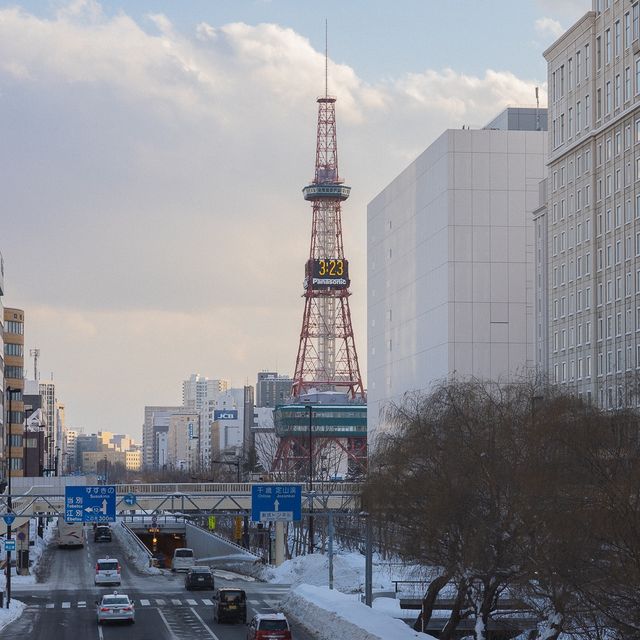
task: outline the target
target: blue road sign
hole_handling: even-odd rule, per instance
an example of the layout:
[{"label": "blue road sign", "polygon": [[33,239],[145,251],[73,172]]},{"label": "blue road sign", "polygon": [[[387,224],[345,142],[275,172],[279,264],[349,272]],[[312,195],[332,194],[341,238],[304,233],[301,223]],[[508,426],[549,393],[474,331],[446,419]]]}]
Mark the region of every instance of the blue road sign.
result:
[{"label": "blue road sign", "polygon": [[16,547],[16,541],[13,539],[9,540],[4,540],[4,545],[5,551],[15,551]]},{"label": "blue road sign", "polygon": [[273,521],[301,521],[302,505],[302,485],[255,484],[252,488],[252,521],[268,522]]},{"label": "blue road sign", "polygon": [[65,522],[116,522],[116,490],[114,486],[104,485],[97,486],[65,486]]},{"label": "blue road sign", "polygon": [[14,521],[16,516],[12,513],[8,513],[3,515],[3,517],[5,524],[10,526]]},{"label": "blue road sign", "polygon": [[123,500],[127,505],[132,506],[136,504],[136,497],[134,494],[130,493],[124,496]]}]

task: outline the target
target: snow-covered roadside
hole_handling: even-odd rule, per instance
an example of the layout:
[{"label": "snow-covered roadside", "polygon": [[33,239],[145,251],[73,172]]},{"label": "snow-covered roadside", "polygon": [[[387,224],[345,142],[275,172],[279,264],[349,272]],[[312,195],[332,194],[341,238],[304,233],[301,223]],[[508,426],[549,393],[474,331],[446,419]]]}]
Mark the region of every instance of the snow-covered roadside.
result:
[{"label": "snow-covered roadside", "polygon": [[158,575],[163,573],[161,569],[149,565],[149,553],[143,547],[142,542],[137,542],[135,538],[124,528],[120,522],[116,522],[111,528],[113,535],[118,541],[124,550],[128,558],[141,572],[152,575]]},{"label": "snow-covered roadside", "polygon": [[[36,580],[35,574],[44,551],[54,535],[54,522],[50,521],[45,527],[43,534],[43,538],[35,537],[34,545],[30,547],[30,575],[24,576],[15,574],[15,567],[12,567],[12,587],[18,587],[24,585],[35,584]],[[0,631],[6,626],[21,616],[24,610],[26,605],[20,601],[12,598],[8,609],[4,608],[0,609]],[[0,591],[5,592],[6,586],[6,578],[3,571],[0,575]]]},{"label": "snow-covered roadside", "polygon": [[395,640],[435,640],[433,636],[415,631],[403,622],[362,604],[349,595],[323,587],[302,584],[293,588],[282,604],[284,610],[290,618],[295,620],[314,634],[321,640],[387,640],[391,637]]},{"label": "snow-covered roadside", "polygon": [[8,609],[4,608],[0,610],[0,632],[6,626],[21,616],[26,605],[19,601],[12,598]]}]

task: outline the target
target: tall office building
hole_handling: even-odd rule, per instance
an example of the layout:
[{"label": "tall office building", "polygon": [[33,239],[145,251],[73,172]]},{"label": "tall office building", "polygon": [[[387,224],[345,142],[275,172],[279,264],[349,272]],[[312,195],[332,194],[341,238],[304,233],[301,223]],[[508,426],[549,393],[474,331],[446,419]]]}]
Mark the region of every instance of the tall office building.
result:
[{"label": "tall office building", "polygon": [[256,407],[274,407],[279,404],[284,404],[288,402],[291,396],[293,380],[290,376],[280,375],[276,372],[262,371],[257,374],[256,395]]},{"label": "tall office building", "polygon": [[184,407],[170,406],[145,406],[144,410],[142,466],[151,469],[161,468],[166,462],[159,455],[161,452],[158,446],[158,433],[168,433],[169,425],[169,419],[171,415],[187,411]]},{"label": "tall office building", "polygon": [[551,381],[603,407],[610,408],[640,403],[635,380],[640,363],[640,233],[640,7],[638,2],[595,0],[590,10],[543,53],[548,65],[550,131],[549,138],[548,177],[541,190],[541,207],[534,213],[536,245],[536,361]]},{"label": "tall office building", "polygon": [[55,382],[52,379],[44,382],[38,380],[40,393],[44,402],[43,408],[46,416],[46,426],[47,430],[46,437],[46,450],[45,463],[49,474],[53,474],[53,470],[55,466],[55,449],[58,444],[56,437],[57,426]]},{"label": "tall office building", "polygon": [[8,448],[6,466],[12,476],[23,476],[24,464],[24,403],[23,399],[24,383],[24,313],[21,309],[9,308],[4,308],[4,362],[5,392],[7,397],[6,428],[8,432]]},{"label": "tall office building", "polygon": [[390,402],[401,400],[406,392],[428,390],[432,383],[452,375],[507,380],[525,373],[534,363],[533,211],[538,204],[539,182],[546,176],[546,110],[508,108],[482,130],[447,130],[434,142],[368,205],[368,435],[371,443],[381,420],[381,410]]},{"label": "tall office building", "polygon": [[207,399],[213,399],[220,394],[228,390],[229,384],[227,380],[219,379],[210,379],[197,374],[191,374],[189,379],[182,382],[182,390],[183,406],[187,409],[194,411],[200,411],[203,407]]}]

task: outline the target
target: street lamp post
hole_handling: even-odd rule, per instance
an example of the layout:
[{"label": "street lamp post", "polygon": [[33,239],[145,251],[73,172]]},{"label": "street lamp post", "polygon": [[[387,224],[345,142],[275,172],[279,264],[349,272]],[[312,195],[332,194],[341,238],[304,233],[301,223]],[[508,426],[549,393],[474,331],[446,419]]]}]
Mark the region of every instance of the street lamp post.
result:
[{"label": "street lamp post", "polygon": [[309,489],[310,499],[309,522],[309,540],[308,551],[310,555],[314,552],[314,519],[313,472],[313,449],[312,426],[312,411],[313,407],[310,403],[307,407],[309,412],[308,433],[309,461]]},{"label": "street lamp post", "polygon": [[[7,466],[7,486],[8,490],[7,507],[7,513],[12,513],[12,490],[11,486],[12,470],[11,439],[11,427],[13,418],[12,409],[12,403],[13,393],[19,390],[7,386],[6,390],[8,398],[8,409],[9,407],[7,426],[7,432],[5,440],[5,446]],[[10,605],[11,595],[11,550],[6,550],[6,577],[7,599],[6,608],[8,609]],[[12,539],[11,523],[7,522],[7,533],[6,540],[8,541]]]}]

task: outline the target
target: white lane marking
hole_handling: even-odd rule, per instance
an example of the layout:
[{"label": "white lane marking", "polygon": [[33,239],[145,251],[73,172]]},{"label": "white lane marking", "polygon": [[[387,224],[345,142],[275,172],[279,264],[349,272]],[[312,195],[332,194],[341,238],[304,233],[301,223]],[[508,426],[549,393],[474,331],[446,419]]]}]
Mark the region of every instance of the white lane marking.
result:
[{"label": "white lane marking", "polygon": [[86,601],[80,601],[77,603],[77,607],[80,608],[86,608]]},{"label": "white lane marking", "polygon": [[148,606],[150,605],[150,601],[147,599],[141,599],[140,602],[141,606]]},{"label": "white lane marking", "polygon": [[161,609],[157,609],[157,611],[169,633],[170,640],[178,640],[177,637],[172,630],[164,614]]},{"label": "white lane marking", "polygon": [[55,604],[53,603],[48,603],[47,605],[46,603],[46,608],[49,609],[53,609],[55,606]]},{"label": "white lane marking", "polygon": [[260,604],[260,601],[252,599],[248,599],[248,602],[253,605],[255,605]]},{"label": "white lane marking", "polygon": [[71,607],[71,603],[69,602],[62,602],[61,608],[62,607],[63,609],[67,609]]},{"label": "white lane marking", "polygon": [[171,601],[173,605],[178,606],[182,605],[182,604],[181,600],[177,599],[172,599]]},{"label": "white lane marking", "polygon": [[99,623],[98,626],[98,634],[99,640],[103,640],[104,636],[103,635],[103,630],[101,625]]},{"label": "white lane marking", "polygon": [[202,603],[207,606],[212,606],[213,603],[212,602],[210,599],[202,599]]},{"label": "white lane marking", "polygon": [[186,602],[191,606],[196,606],[197,604],[196,600],[190,599],[186,599]]},{"label": "white lane marking", "polygon": [[214,640],[220,640],[213,632],[200,616],[198,614],[194,608],[190,608],[190,610],[196,617]]},{"label": "white lane marking", "polygon": [[164,606],[166,604],[164,599],[156,599],[156,601],[157,605],[162,606]]}]

